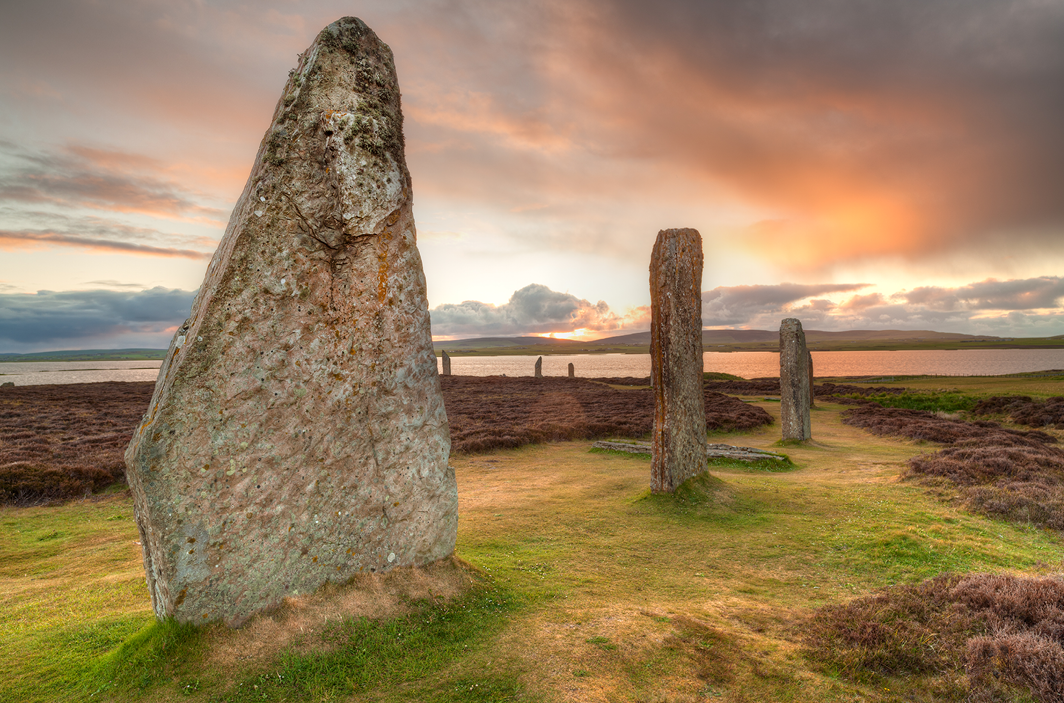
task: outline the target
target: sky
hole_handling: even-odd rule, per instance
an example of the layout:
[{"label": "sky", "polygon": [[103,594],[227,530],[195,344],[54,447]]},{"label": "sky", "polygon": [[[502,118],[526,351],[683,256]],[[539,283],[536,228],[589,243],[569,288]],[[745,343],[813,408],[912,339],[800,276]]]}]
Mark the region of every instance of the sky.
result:
[{"label": "sky", "polygon": [[706,327],[777,329],[782,318],[799,317],[806,329],[921,329],[1014,337],[1064,335],[1064,3],[1059,0],[751,0],[740,2],[705,0],[391,0],[373,1],[43,0],[0,4],[0,352],[165,346],[185,316],[248,174],[290,69],[321,28],[343,15],[359,16],[393,49],[402,94],[408,161],[434,335],[440,338],[535,334],[595,337],[649,329],[649,255],[659,229],[696,227],[704,239],[703,322]]}]

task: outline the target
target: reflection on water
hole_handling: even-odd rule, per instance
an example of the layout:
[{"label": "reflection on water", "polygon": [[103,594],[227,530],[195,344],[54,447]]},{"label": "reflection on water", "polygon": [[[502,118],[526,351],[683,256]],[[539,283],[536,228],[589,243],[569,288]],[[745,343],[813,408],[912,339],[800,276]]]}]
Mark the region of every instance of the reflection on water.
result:
[{"label": "reflection on water", "polygon": [[[996,375],[1064,368],[1064,349],[1004,350],[978,349],[947,351],[931,350],[891,351],[812,352],[816,376],[973,375]],[[0,382],[12,381],[18,385],[28,385],[114,381],[155,381],[161,361],[89,361],[85,362],[40,362],[0,363]],[[650,355],[603,354],[543,356],[543,373],[547,376],[566,376],[569,362],[574,364],[577,377],[647,377],[650,372]],[[771,352],[705,352],[703,369],[749,378],[779,376],[779,355]],[[484,376],[488,375],[533,376],[536,357],[522,356],[495,356],[491,357],[452,357],[452,372],[457,375]]]}]

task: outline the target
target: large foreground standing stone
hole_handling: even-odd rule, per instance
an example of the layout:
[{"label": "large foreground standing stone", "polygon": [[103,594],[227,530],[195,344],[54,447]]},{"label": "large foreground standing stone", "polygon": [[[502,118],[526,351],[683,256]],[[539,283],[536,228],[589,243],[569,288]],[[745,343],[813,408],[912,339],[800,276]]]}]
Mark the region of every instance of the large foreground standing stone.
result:
[{"label": "large foreground standing stone", "polygon": [[127,476],[133,495],[155,614],[199,623],[221,618],[233,625],[291,595],[363,573],[431,562],[453,553],[456,533],[457,499],[454,472],[448,468],[449,434],[431,341],[425,282],[411,208],[411,184],[405,161],[400,97],[391,50],[360,20],[346,17],[324,28],[291,73],[247,182],[185,324],[175,336],[159,375],[152,401],[126,452]]},{"label": "large foreground standing stone", "polygon": [[782,320],[780,331],[780,369],[782,438],[786,440],[807,440],[811,438],[810,404],[811,398],[810,354],[807,349],[805,337],[800,320],[793,318]]},{"label": "large foreground standing stone", "polygon": [[659,232],[653,250],[650,266],[650,288],[652,308],[651,339],[651,379],[656,400],[652,444],[651,492],[672,492],[684,481],[706,470],[706,428],[702,380],[701,283],[703,264],[702,240],[698,231],[693,229],[670,229]]}]

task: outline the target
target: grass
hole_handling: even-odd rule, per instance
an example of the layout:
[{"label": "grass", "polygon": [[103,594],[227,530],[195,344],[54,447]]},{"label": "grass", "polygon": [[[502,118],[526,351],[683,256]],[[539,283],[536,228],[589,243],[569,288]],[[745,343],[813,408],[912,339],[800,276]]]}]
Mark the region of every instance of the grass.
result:
[{"label": "grass", "polygon": [[872,401],[884,407],[888,407],[935,412],[954,413],[964,411],[971,411],[977,403],[977,399],[970,395],[955,391],[939,391],[907,392],[899,394],[885,394],[870,396],[853,396]]},{"label": "grass", "polygon": [[[848,677],[810,655],[805,639],[813,613],[889,587],[911,587],[945,573],[1016,573],[1034,576],[1059,571],[1064,560],[1061,538],[1053,532],[976,515],[898,479],[909,459],[927,449],[917,440],[872,436],[839,420],[844,406],[818,398],[811,442],[787,448],[792,470],[777,472],[721,463],[674,498],[650,495],[647,458],[589,452],[590,441],[562,442],[452,457],[459,484],[460,516],[457,556],[469,564],[469,586],[442,599],[397,588],[391,609],[361,621],[344,603],[369,586],[361,584],[323,594],[317,619],[294,607],[234,632],[218,627],[189,632],[152,622],[128,496],[120,494],[53,507],[0,508],[5,539],[0,542],[0,700],[41,701],[65,700],[552,701],[901,701],[920,689],[920,676],[907,681],[888,673],[872,678]],[[772,450],[779,437],[777,424],[709,439]],[[417,640],[417,658],[407,658],[401,643]],[[753,403],[778,419],[779,403]],[[89,686],[109,687],[90,699]]]}]

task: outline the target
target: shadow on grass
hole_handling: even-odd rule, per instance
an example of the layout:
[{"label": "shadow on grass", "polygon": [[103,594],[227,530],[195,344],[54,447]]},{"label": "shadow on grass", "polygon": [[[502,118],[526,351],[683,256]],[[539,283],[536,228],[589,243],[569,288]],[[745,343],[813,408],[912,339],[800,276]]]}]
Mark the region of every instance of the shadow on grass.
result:
[{"label": "shadow on grass", "polygon": [[724,481],[712,475],[707,471],[688,480],[679,486],[673,494],[654,494],[648,490],[639,495],[633,503],[641,511],[680,521],[710,522],[722,526],[746,527],[763,522],[766,518],[761,503],[741,494]]}]

